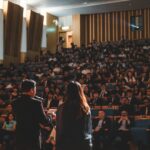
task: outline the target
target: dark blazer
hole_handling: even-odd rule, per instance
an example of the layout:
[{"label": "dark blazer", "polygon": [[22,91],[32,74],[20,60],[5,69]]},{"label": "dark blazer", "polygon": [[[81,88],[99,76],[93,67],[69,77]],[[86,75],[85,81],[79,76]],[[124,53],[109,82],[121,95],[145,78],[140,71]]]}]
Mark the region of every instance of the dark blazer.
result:
[{"label": "dark blazer", "polygon": [[[139,115],[146,115],[150,115],[150,105],[146,105],[148,106],[145,106],[141,108],[139,113],[141,114]],[[146,113],[146,107],[147,109],[147,114]]]},{"label": "dark blazer", "polygon": [[91,99],[89,103],[91,106],[101,106],[102,104],[102,102],[100,98],[96,99]]},{"label": "dark blazer", "polygon": [[123,111],[127,111],[129,115],[134,115],[135,113],[135,109],[134,105],[128,104],[124,104],[125,105],[121,105],[119,108],[119,112],[121,113]]},{"label": "dark blazer", "polygon": [[[100,132],[105,132],[106,128],[108,133],[110,130],[111,132],[112,127],[111,124],[112,126],[111,120],[109,118],[105,117],[102,122],[102,126],[100,130]],[[99,119],[97,120],[97,124],[98,126]]]},{"label": "dark blazer", "polygon": [[116,96],[113,98],[110,97],[108,100],[110,104],[111,103],[113,105],[119,105],[120,104],[120,100],[118,96]]},{"label": "dark blazer", "polygon": [[[131,128],[131,124],[132,124],[130,119],[129,118],[130,123],[129,124],[126,120],[125,125],[128,130],[129,129]],[[121,126],[123,122],[124,121],[120,121],[120,123],[118,118],[117,123],[117,128],[118,130]]]},{"label": "dark blazer", "polygon": [[[92,126],[91,115],[90,113],[79,118],[72,117],[68,117],[69,115],[64,119],[63,112],[64,108],[64,104],[58,108],[57,114],[56,129],[56,150],[91,150],[92,146]],[[71,112],[69,114],[73,115],[71,113]],[[68,112],[66,113],[68,114]]]},{"label": "dark blazer", "polygon": [[34,98],[32,98],[26,95],[23,95],[17,99],[12,103],[13,111],[15,115],[17,123],[16,128],[16,140],[17,150],[27,150],[31,149],[34,150],[38,150],[40,149],[39,138],[40,128],[40,124],[46,124],[44,125],[50,124],[50,121],[46,116],[43,110],[42,102]]}]

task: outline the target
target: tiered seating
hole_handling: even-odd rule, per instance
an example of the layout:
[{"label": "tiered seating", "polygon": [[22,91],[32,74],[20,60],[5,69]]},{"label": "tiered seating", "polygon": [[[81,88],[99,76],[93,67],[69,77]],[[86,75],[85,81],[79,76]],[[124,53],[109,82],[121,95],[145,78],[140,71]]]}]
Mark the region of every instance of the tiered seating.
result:
[{"label": "tiered seating", "polygon": [[[109,43],[90,43],[88,47],[83,46],[80,48],[64,49],[61,54],[58,52],[54,55],[48,52],[44,54],[38,58],[30,60],[29,59],[23,64],[15,65],[11,64],[10,67],[6,68],[2,66],[0,68],[1,72],[0,73],[0,114],[6,113],[3,110],[6,106],[20,94],[19,88],[20,82],[24,79],[29,78],[33,79],[37,81],[37,95],[43,97],[47,102],[49,92],[51,92],[53,100],[58,100],[60,95],[65,97],[65,89],[69,81],[74,79],[79,81],[83,85],[85,94],[90,105],[93,118],[97,118],[98,112],[100,110],[105,110],[107,116],[113,121],[117,120],[120,116],[120,112],[124,110],[128,111],[130,117],[135,119],[135,123],[134,128],[131,129],[133,137],[137,138],[135,135],[141,133],[142,129],[146,133],[148,132],[146,130],[149,126],[149,120],[137,120],[136,115],[150,115],[150,109],[146,112],[146,107],[150,108],[150,103],[145,102],[147,101],[150,102],[150,91],[149,93],[150,85],[150,78],[149,74],[150,70],[150,41],[132,41],[124,40],[122,41],[113,43],[107,42]],[[138,138],[145,139],[140,136],[137,137]]]}]

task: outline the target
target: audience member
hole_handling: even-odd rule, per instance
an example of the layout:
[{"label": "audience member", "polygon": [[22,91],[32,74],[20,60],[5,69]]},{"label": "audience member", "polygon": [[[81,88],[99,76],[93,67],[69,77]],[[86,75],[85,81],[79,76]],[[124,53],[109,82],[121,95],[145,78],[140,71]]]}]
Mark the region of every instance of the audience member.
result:
[{"label": "audience member", "polygon": [[107,118],[105,112],[101,110],[100,112],[99,110],[98,117],[98,121],[97,125],[93,131],[94,135],[93,134],[94,138],[94,149],[96,150],[100,150],[104,149],[102,150],[109,148],[110,145],[107,144],[110,142],[110,138],[111,126],[112,125],[110,119]]}]

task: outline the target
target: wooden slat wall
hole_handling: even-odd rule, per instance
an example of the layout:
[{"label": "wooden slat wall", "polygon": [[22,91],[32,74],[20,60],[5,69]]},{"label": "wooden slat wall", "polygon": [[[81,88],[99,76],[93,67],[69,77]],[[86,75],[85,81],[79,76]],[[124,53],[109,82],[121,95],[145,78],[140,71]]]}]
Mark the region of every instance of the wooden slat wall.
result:
[{"label": "wooden slat wall", "polygon": [[6,2],[5,4],[4,11],[4,64],[14,63],[18,63],[19,61],[20,56],[21,42],[22,25],[23,13],[23,8],[18,5],[15,4],[10,2]]},{"label": "wooden slat wall", "polygon": [[43,21],[44,17],[41,15],[33,11],[30,12],[30,17],[28,21],[27,28],[27,51],[28,55],[29,53],[31,54],[32,52],[34,56],[34,53],[39,54],[39,53],[41,49],[42,34],[43,26]]},{"label": "wooden slat wall", "polygon": [[[88,45],[91,41],[95,39],[97,41],[117,41],[121,39],[123,35],[125,37],[126,37],[130,40],[141,39],[145,39],[150,38],[150,8],[146,8],[146,9],[133,10],[129,11],[111,12],[107,13],[95,14],[85,15],[81,15],[81,35],[81,44],[83,44]],[[138,31],[132,32],[130,28],[130,17],[133,16],[138,16],[141,15],[143,16],[143,24],[144,28],[142,31]]]}]

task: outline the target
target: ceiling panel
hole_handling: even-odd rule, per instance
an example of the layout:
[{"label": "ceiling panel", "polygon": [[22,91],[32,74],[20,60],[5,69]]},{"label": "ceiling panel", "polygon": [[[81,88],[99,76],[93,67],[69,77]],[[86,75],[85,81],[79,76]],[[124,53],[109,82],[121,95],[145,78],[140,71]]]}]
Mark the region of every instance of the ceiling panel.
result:
[{"label": "ceiling panel", "polygon": [[75,14],[84,14],[93,13],[104,12],[113,11],[126,10],[137,9],[141,8],[150,7],[150,0],[28,0],[28,5],[29,5],[38,9],[47,11],[48,12],[54,15],[59,16],[63,16]]}]

